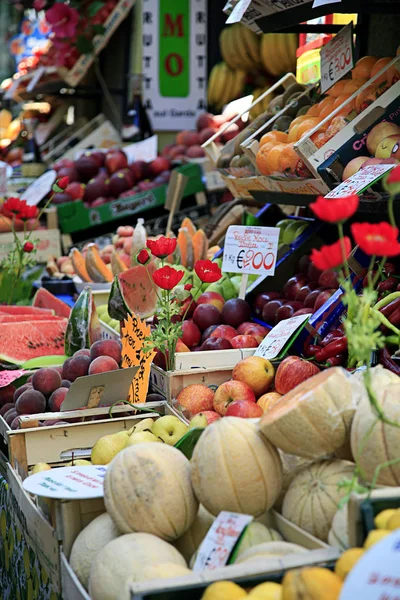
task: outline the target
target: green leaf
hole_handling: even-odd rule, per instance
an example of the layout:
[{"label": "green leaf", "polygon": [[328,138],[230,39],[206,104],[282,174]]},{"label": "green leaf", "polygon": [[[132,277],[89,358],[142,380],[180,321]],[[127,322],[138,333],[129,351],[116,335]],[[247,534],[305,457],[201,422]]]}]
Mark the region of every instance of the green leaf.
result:
[{"label": "green leaf", "polygon": [[104,34],[106,30],[104,26],[99,24],[97,24],[93,26],[93,30],[96,35],[102,35]]},{"label": "green leaf", "polygon": [[89,17],[93,17],[103,8],[105,4],[100,0],[95,0],[97,1],[92,2],[88,8],[87,13]]},{"label": "green leaf", "polygon": [[94,49],[92,41],[87,38],[84,36],[78,36],[76,44],[76,46],[80,54],[88,54],[92,53]]}]

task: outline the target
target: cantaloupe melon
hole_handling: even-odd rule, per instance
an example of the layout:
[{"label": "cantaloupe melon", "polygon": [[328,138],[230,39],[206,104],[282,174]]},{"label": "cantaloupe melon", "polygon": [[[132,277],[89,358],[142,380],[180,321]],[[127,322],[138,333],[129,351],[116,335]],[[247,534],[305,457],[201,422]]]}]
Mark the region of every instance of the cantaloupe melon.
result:
[{"label": "cantaloupe melon", "polygon": [[207,258],[208,244],[208,240],[205,233],[202,229],[198,229],[192,238],[192,243],[194,255],[194,264],[199,260],[204,260]]},{"label": "cantaloupe melon", "polygon": [[278,449],[278,452],[282,463],[283,473],[283,482],[281,492],[273,507],[280,512],[284,497],[290,484],[302,468],[309,465],[314,461],[305,458],[285,453]]},{"label": "cantaloupe melon", "polygon": [[137,581],[141,581],[161,579],[169,579],[193,574],[192,573],[191,569],[180,564],[168,563],[163,563],[155,565],[144,565],[136,580]]},{"label": "cantaloupe melon", "polygon": [[143,533],[135,533],[122,536],[110,542],[99,551],[91,567],[89,585],[89,593],[92,600],[130,600],[129,585],[131,581],[141,580],[143,568],[164,563],[172,563],[182,567],[186,567],[185,560],[173,546],[151,534]]},{"label": "cantaloupe melon", "polygon": [[306,531],[323,541],[327,541],[329,531],[340,500],[346,494],[346,490],[337,485],[344,480],[352,480],[355,466],[352,462],[336,459],[316,462],[300,471],[290,485],[284,499],[282,507],[282,515]]},{"label": "cantaloupe melon", "polygon": [[69,562],[72,569],[83,586],[87,589],[89,582],[89,578],[91,566],[99,551],[107,544],[121,535],[111,517],[106,513],[100,515],[96,518],[79,533],[72,547]]},{"label": "cantaloupe melon", "polygon": [[276,559],[291,554],[304,554],[308,552],[307,549],[299,545],[283,541],[273,541],[261,544],[254,547],[250,548],[235,560],[235,564],[239,564],[261,560]]},{"label": "cantaloupe melon", "polygon": [[332,523],[331,528],[328,535],[328,542],[330,546],[338,547],[342,550],[346,550],[350,546],[349,542],[348,527],[348,508],[347,504],[338,510],[335,514]]},{"label": "cantaloupe melon", "polygon": [[87,247],[87,251],[85,259],[85,263],[87,272],[92,281],[100,283],[109,282],[113,282],[113,275],[110,268],[106,265],[100,256],[97,245],[95,244],[89,244]]},{"label": "cantaloupe melon", "polygon": [[193,222],[189,217],[185,217],[182,222],[180,227],[187,230],[190,237],[193,238],[197,231],[197,229]]},{"label": "cantaloupe melon", "polygon": [[263,435],[277,447],[287,453],[314,459],[322,458],[338,450],[349,441],[351,423],[354,415],[359,397],[355,392],[350,376],[342,367],[336,367],[324,371],[305,381],[288,393],[262,417],[260,428]]},{"label": "cantaloupe melon", "polygon": [[268,542],[279,541],[283,540],[282,536],[275,530],[267,527],[261,523],[253,520],[246,528],[243,534],[239,540],[235,549],[235,562],[238,562],[240,558],[250,550],[257,546],[262,545]]},{"label": "cantaloupe melon", "polygon": [[[399,427],[378,421],[376,412],[367,395],[364,396],[358,408],[354,418],[351,433],[351,447],[354,456],[362,470],[362,475],[371,483],[378,466],[390,461],[394,461],[400,457],[400,383],[391,384],[383,386],[379,378],[372,374],[371,379],[373,392],[386,417],[392,421],[399,424]],[[395,486],[400,485],[400,461],[380,470],[377,482],[384,485]]]},{"label": "cantaloupe melon", "polygon": [[192,524],[184,534],[174,542],[174,545],[188,562],[199,547],[211,526],[214,520],[214,516],[209,513],[201,504],[198,513]]},{"label": "cantaloupe melon", "polygon": [[280,459],[276,449],[258,432],[258,424],[246,419],[226,417],[215,422],[204,431],[195,448],[191,462],[192,481],[195,493],[199,500],[208,511],[215,515],[224,510],[249,514],[259,516],[272,507],[280,492],[282,484],[282,468]]},{"label": "cantaloupe melon", "polygon": [[191,525],[195,519],[198,511],[198,502],[194,494],[190,477],[190,463],[182,452],[166,444],[142,443],[123,449],[114,459],[108,467],[104,482],[104,499],[106,508],[120,530],[124,533],[136,531],[151,533],[169,541],[177,540]]},{"label": "cantaloupe melon", "polygon": [[180,261],[183,266],[187,268],[193,268],[194,264],[194,252],[191,237],[187,229],[180,228],[178,233],[177,240],[177,246],[179,250],[180,257]]}]

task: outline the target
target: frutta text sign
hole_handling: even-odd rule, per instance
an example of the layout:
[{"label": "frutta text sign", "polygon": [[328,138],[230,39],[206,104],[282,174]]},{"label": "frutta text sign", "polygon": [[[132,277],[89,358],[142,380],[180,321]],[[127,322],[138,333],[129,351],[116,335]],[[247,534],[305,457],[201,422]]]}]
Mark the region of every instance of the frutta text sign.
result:
[{"label": "frutta text sign", "polygon": [[143,0],[142,25],[143,71],[143,92],[144,106],[148,112],[154,131],[175,131],[181,129],[193,129],[198,116],[207,109],[207,0]]},{"label": "frutta text sign", "polygon": [[278,249],[279,235],[280,231],[279,228],[267,227],[245,226],[229,226],[225,239],[222,270],[225,272],[231,272],[243,274],[274,275]]},{"label": "frutta text sign", "polygon": [[145,403],[149,381],[151,364],[155,355],[155,351],[145,352],[143,350],[150,335],[150,327],[138,317],[134,315],[128,315],[121,332],[122,342],[122,368],[126,368],[138,366],[139,368],[132,382],[129,392],[129,402],[134,403]]},{"label": "frutta text sign", "polygon": [[353,28],[352,23],[349,23],[325,46],[321,50],[320,54],[321,58],[321,91],[324,93],[334,85],[338,81],[344,77],[347,73],[351,71],[354,66]]}]

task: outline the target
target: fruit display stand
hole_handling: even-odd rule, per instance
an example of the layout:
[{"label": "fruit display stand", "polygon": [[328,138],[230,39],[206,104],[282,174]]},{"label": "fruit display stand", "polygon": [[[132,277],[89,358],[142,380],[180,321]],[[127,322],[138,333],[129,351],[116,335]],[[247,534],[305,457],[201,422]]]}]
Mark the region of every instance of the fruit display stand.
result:
[{"label": "fruit display stand", "polygon": [[[78,231],[82,231],[91,227],[123,218],[126,218],[143,213],[151,209],[164,207],[167,189],[167,185],[160,185],[160,186],[133,196],[121,198],[95,208],[86,208],[81,200],[75,201],[71,203],[62,204],[57,207],[60,230],[64,233],[73,233]],[[178,171],[189,178],[184,193],[184,197],[198,194],[204,191],[204,185],[202,179],[202,175],[200,166],[196,164],[187,164],[177,168]]]},{"label": "fruit display stand", "polygon": [[389,509],[396,509],[400,508],[400,487],[387,487],[374,490],[369,494],[364,494],[352,493],[348,505],[348,527],[350,547],[359,547],[363,545],[368,534],[375,528],[374,519],[379,512]]}]

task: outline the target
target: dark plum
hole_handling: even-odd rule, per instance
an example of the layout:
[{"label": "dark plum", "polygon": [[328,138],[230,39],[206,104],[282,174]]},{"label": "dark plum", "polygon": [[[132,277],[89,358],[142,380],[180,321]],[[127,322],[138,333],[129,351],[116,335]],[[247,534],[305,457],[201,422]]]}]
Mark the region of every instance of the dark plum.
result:
[{"label": "dark plum", "polygon": [[220,325],[211,325],[203,332],[201,342],[202,340],[202,343],[211,336],[212,332]]},{"label": "dark plum", "polygon": [[299,290],[296,295],[295,300],[300,302],[303,303],[308,294],[312,291],[309,285],[308,284],[304,284]]},{"label": "dark plum", "polygon": [[202,304],[197,306],[193,314],[193,321],[200,329],[203,332],[212,325],[219,325],[221,322],[221,314],[217,307],[213,305],[209,304]]},{"label": "dark plum", "polygon": [[285,304],[278,309],[276,313],[275,320],[274,324],[276,324],[283,320],[287,319],[291,317],[292,317],[295,312],[295,311],[291,305],[287,304]]},{"label": "dark plum", "polygon": [[251,315],[251,310],[249,304],[244,300],[240,298],[236,298],[226,301],[223,307],[221,315],[223,323],[231,326],[237,328],[241,324],[246,321],[250,321]]},{"label": "dark plum", "polygon": [[280,296],[280,294],[276,292],[262,292],[257,295],[254,302],[254,311],[256,315],[256,316],[260,317],[262,315],[262,311],[266,303],[272,300],[278,299]]},{"label": "dark plum", "polygon": [[283,296],[289,300],[295,300],[297,294],[301,288],[305,285],[307,281],[305,276],[301,274],[297,274],[290,278],[285,285],[283,289]]},{"label": "dark plum", "polygon": [[232,349],[233,347],[230,341],[224,338],[212,338],[210,337],[204,342],[200,348],[201,351],[214,350],[221,350]]},{"label": "dark plum", "polygon": [[314,306],[317,299],[322,290],[318,289],[315,289],[308,294],[304,301],[304,308],[309,308],[314,309]]},{"label": "dark plum", "polygon": [[269,302],[265,304],[262,313],[262,319],[266,322],[270,324],[275,323],[275,319],[277,311],[281,307],[285,304],[285,300],[281,299],[277,299]]}]

